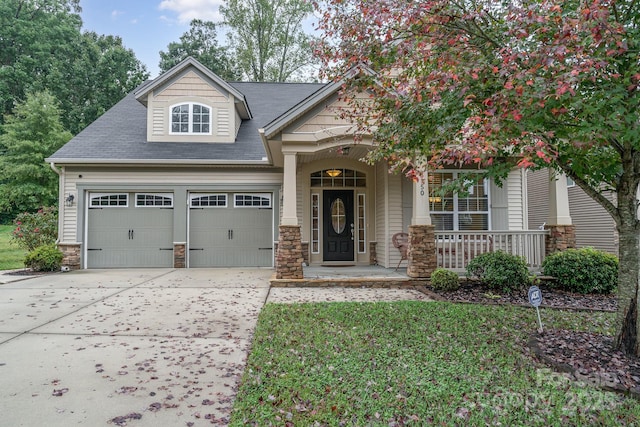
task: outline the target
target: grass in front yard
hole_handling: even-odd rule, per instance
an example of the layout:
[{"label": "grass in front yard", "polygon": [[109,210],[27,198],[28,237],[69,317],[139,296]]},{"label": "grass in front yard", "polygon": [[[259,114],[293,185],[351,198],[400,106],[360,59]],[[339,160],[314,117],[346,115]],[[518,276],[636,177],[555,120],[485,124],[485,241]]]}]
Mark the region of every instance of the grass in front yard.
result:
[{"label": "grass in front yard", "polygon": [[23,261],[27,252],[10,243],[10,241],[14,227],[11,225],[0,225],[0,270],[6,270],[24,268],[24,263]]},{"label": "grass in front yard", "polygon": [[[436,424],[441,425],[621,425],[640,423],[640,402],[573,382],[532,361],[527,346],[528,334],[536,329],[535,310],[523,308],[408,301],[391,303],[267,304],[261,313],[248,362],[234,407],[230,425],[283,426],[391,426]],[[545,327],[585,330],[611,334],[615,314],[565,312],[557,310],[541,310]]]}]

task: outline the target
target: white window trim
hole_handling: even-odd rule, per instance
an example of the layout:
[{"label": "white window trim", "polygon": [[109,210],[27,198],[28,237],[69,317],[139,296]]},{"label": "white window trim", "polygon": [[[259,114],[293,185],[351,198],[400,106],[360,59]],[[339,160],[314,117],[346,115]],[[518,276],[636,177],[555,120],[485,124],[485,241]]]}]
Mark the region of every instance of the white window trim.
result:
[{"label": "white window trim", "polygon": [[[320,244],[321,240],[321,217],[320,194],[315,192],[311,194],[311,225],[311,254],[320,254],[321,252]],[[317,205],[317,216],[315,217],[313,211],[314,205],[314,201]],[[316,229],[313,228],[313,222],[315,218],[319,227]],[[316,240],[313,235],[314,230],[318,232]],[[315,244],[316,248],[314,251],[314,242]]]},{"label": "white window trim", "polygon": [[[90,193],[89,198],[89,208],[124,208],[129,207],[129,193],[124,193],[118,192],[120,193]],[[119,196],[124,195],[126,200],[126,204],[122,205],[93,205],[93,199],[99,199],[106,196]]]},{"label": "white window trim", "polygon": [[[363,254],[367,252],[367,248],[366,241],[367,243],[366,222],[367,224],[366,217],[367,219],[366,210],[366,193],[356,193],[356,201],[357,199],[356,208],[356,223],[358,225],[356,233],[357,254]],[[360,239],[360,209],[361,205],[363,214],[362,216],[363,228],[362,227],[363,235],[363,240]],[[363,244],[363,251],[360,250],[360,242],[364,243]],[[359,203],[362,198],[362,204]]]},{"label": "white window trim", "polygon": [[571,188],[576,186],[576,185],[575,181],[571,178],[567,176],[566,178],[567,184],[567,188]]},{"label": "white window trim", "polygon": [[[483,214],[487,214],[487,230],[480,230],[483,231],[492,231],[491,210],[491,199],[489,179],[484,177],[483,181],[484,191],[487,196],[487,211],[459,211],[458,202],[459,197],[457,193],[453,193],[453,211],[448,211],[444,212],[440,211],[429,211],[430,215],[451,215],[453,218],[453,222],[454,230],[436,230],[435,233],[443,233],[447,231],[451,231],[460,232],[459,222],[460,216],[464,215]],[[435,172],[429,172],[429,174],[445,174],[449,173],[454,175],[455,180],[459,174],[466,173],[468,171],[450,170],[443,169]]]},{"label": "white window trim", "polygon": [[[234,208],[272,208],[272,197],[271,193],[235,193],[233,196]],[[248,196],[264,198],[268,199],[269,203],[268,206],[264,205],[238,205],[237,200],[237,196]]]},{"label": "white window trim", "polygon": [[[169,108],[169,134],[174,135],[212,135],[213,127],[213,108],[210,106],[202,103],[196,102],[182,102],[171,105]],[[198,105],[207,108],[209,111],[209,132],[193,132],[193,105]],[[172,122],[173,114],[173,108],[183,105],[189,105],[188,132],[175,132],[171,129],[173,129],[173,120]]]},{"label": "white window trim", "polygon": [[[169,208],[174,208],[174,195],[171,193],[148,193],[135,193],[134,203],[136,208],[156,208],[160,207]],[[171,202],[170,205],[146,205],[138,203],[138,196],[140,195],[159,197],[170,199]]]},{"label": "white window trim", "polygon": [[[214,209],[217,208],[227,208],[229,204],[229,196],[225,193],[196,193],[189,195],[189,207],[192,208]],[[193,206],[192,202],[195,199],[203,197],[208,197],[211,196],[224,196],[224,205],[206,206]]]}]

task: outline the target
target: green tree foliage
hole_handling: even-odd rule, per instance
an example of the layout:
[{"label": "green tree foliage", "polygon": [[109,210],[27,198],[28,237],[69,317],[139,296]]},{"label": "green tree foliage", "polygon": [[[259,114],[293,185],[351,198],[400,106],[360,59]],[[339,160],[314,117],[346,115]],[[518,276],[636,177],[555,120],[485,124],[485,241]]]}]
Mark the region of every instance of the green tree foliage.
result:
[{"label": "green tree foliage", "polygon": [[99,36],[93,33],[82,34],[79,0],[2,0],[0,4],[0,117],[10,113],[18,102],[25,100],[28,92],[47,90],[60,101],[62,112],[61,119],[65,128],[76,134],[148,77],[148,73],[132,52],[123,47],[119,37]]},{"label": "green tree foliage", "polygon": [[19,212],[35,212],[42,206],[49,206],[57,204],[58,176],[43,159],[50,155],[71,139],[72,135],[64,129],[60,121],[60,112],[55,98],[46,91],[28,95],[26,100],[16,106],[14,114],[6,117],[6,122],[2,127],[3,132],[0,136],[0,214],[6,219],[12,218]]},{"label": "green tree foliage", "polygon": [[165,72],[183,60],[190,56],[196,59],[217,75],[226,80],[237,80],[239,76],[228,56],[228,49],[218,45],[217,36],[217,26],[212,22],[204,21],[195,19],[191,21],[189,31],[184,33],[180,38],[180,42],[170,42],[167,48],[167,52],[160,50],[160,60],[159,67],[161,72]]},{"label": "green tree foliage", "polygon": [[124,47],[120,36],[100,35],[94,32],[84,32],[73,41],[73,52],[66,57],[39,82],[33,85],[34,90],[47,90],[54,94],[59,101],[62,113],[61,120],[64,126],[75,135],[87,126],[148,78],[146,68],[136,57],[133,51]]},{"label": "green tree foliage", "polygon": [[220,6],[220,12],[223,16],[225,25],[229,28],[229,41],[234,53],[233,58],[245,78],[254,81],[270,81],[283,82],[302,77],[303,68],[312,63],[311,37],[303,31],[302,23],[312,12],[312,5],[305,0],[227,0],[225,4]]},{"label": "green tree foliage", "polygon": [[[640,177],[640,2],[627,0],[600,1],[524,0],[516,2],[483,0],[463,1],[434,0],[418,2],[398,1],[329,0],[315,4],[322,15],[323,43],[319,50],[330,74],[342,74],[357,64],[366,63],[377,72],[375,76],[360,75],[351,82],[376,94],[364,104],[351,100],[354,120],[359,120],[362,132],[372,121],[379,125],[374,135],[379,145],[370,160],[389,158],[394,165],[415,175],[427,166],[456,168],[467,164],[486,171],[499,179],[513,166],[528,168],[548,167],[564,172],[613,216],[620,236],[619,302],[616,347],[639,356],[640,248],[637,193]],[[613,201],[606,192],[615,193]]]}]

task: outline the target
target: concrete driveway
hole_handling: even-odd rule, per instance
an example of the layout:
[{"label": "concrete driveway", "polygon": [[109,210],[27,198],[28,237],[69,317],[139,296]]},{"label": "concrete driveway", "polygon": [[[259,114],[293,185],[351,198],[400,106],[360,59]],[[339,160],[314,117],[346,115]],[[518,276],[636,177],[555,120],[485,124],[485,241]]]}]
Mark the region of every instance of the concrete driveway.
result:
[{"label": "concrete driveway", "polygon": [[258,315],[268,295],[272,269],[196,269],[188,270],[137,269],[133,270],[87,270],[49,275],[0,285],[0,426],[99,426],[103,425],[168,426],[226,425]]}]

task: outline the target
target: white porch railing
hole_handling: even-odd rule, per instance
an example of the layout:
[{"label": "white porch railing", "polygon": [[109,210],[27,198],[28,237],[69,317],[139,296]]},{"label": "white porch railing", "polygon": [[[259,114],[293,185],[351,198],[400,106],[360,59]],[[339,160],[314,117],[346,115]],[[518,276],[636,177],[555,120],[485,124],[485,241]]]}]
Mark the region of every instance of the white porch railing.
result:
[{"label": "white porch railing", "polygon": [[539,270],[545,257],[545,237],[548,232],[544,230],[533,230],[529,231],[489,231],[473,232],[439,231],[435,232],[437,260],[437,266],[457,271],[464,271],[470,260],[482,253],[502,250],[511,254],[525,257],[530,269]]}]

